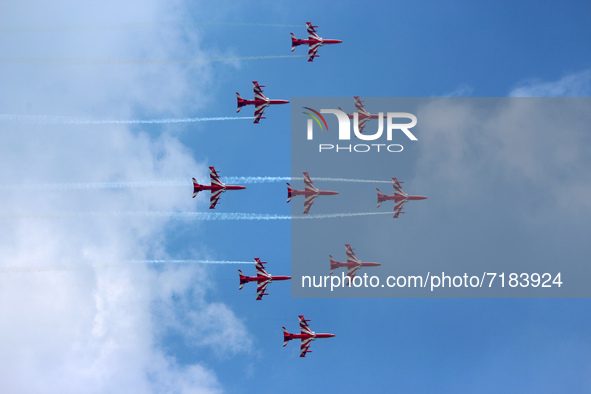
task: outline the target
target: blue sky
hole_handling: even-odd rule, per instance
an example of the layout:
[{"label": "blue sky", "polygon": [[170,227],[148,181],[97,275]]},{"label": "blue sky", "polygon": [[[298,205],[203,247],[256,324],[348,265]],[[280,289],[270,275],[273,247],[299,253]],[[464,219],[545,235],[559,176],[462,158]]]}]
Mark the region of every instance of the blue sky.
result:
[{"label": "blue sky", "polygon": [[[8,372],[0,384],[2,391],[191,392],[364,391],[437,392],[586,392],[591,390],[589,301],[577,299],[442,299],[292,299],[288,283],[272,283],[264,300],[256,303],[253,283],[238,291],[237,267],[252,275],[255,266],[170,266],[93,268],[93,262],[166,257],[232,260],[265,259],[272,274],[290,274],[290,224],[286,221],[181,221],[164,218],[86,217],[63,219],[34,217],[38,212],[207,211],[207,197],[191,200],[191,186],[182,187],[35,192],[20,190],[1,193],[2,213],[18,217],[0,222],[2,240],[0,286],[0,369]],[[235,91],[250,99],[253,79],[260,82],[269,98],[314,97],[415,97],[430,96],[589,95],[591,75],[588,17],[591,6],[579,2],[560,6],[535,2],[372,3],[260,2],[246,6],[230,2],[206,3],[150,1],[121,4],[113,2],[5,3],[0,6],[0,114],[85,116],[102,119],[143,119],[195,116],[235,116]],[[289,176],[291,169],[289,106],[270,107],[259,126],[248,120],[150,126],[92,125],[0,124],[0,184],[133,181],[207,178],[207,166],[214,165],[223,176]],[[289,55],[289,32],[303,38],[306,20],[317,24],[320,37],[342,39],[342,44],[320,48],[320,56],[310,65],[305,58],[194,63],[80,65],[67,59],[177,60]],[[565,213],[560,230],[551,241],[568,249],[548,248],[557,258],[589,256],[583,235],[588,233],[589,204],[580,198],[561,199],[560,190],[552,189],[559,214]],[[224,193],[217,211],[290,214],[284,183],[248,184],[246,190]],[[470,158],[456,162],[426,147],[421,157],[401,165],[409,185],[427,186],[428,173],[435,165],[470,167]],[[301,361],[295,341],[282,349],[281,325],[297,331],[297,314],[304,314],[315,331],[336,333],[336,338],[315,341],[307,358]],[[588,137],[580,135],[580,147],[566,144],[567,152],[575,152],[574,173],[561,180],[559,171],[551,174],[564,188],[584,196],[589,189]],[[480,212],[483,221],[491,220],[481,244],[490,245],[506,229],[493,212]],[[429,200],[409,206],[399,225],[414,231],[413,219],[429,226],[423,207]],[[29,272],[30,268],[72,262],[80,263],[81,270]],[[479,256],[481,249],[464,244],[451,252],[458,256]],[[528,174],[533,190],[544,185],[536,171]],[[530,216],[545,226],[543,206]],[[239,115],[250,116],[252,107],[245,107]],[[532,239],[532,256],[541,253]],[[358,250],[358,256],[369,258],[370,252]],[[432,224],[445,232],[444,222]],[[552,161],[539,169],[553,169]],[[343,257],[344,247],[333,254]],[[294,54],[306,54],[302,46]]]}]

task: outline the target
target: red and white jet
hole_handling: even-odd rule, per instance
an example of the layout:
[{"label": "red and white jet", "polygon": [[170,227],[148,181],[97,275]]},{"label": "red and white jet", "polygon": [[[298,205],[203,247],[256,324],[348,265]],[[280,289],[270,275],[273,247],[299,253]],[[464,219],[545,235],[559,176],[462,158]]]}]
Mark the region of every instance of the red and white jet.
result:
[{"label": "red and white jet", "polygon": [[335,195],[340,193],[333,191],[323,191],[319,190],[314,186],[310,177],[307,172],[303,172],[305,186],[305,190],[297,190],[293,189],[289,183],[287,183],[288,193],[287,202],[288,204],[293,196],[301,195],[305,195],[305,205],[303,213],[308,214],[311,207],[314,201],[318,196],[323,195]]},{"label": "red and white jet", "polygon": [[383,195],[380,190],[376,188],[377,192],[377,207],[380,207],[381,203],[387,200],[395,200],[394,211],[394,218],[398,218],[399,214],[404,213],[402,210],[404,203],[410,200],[422,200],[428,198],[424,196],[419,196],[409,195],[402,191],[402,188],[400,184],[405,182],[399,182],[396,178],[392,178],[394,190],[394,195]]},{"label": "red and white jet", "polygon": [[254,112],[255,119],[253,123],[259,123],[260,119],[264,119],[267,118],[262,116],[266,107],[273,104],[286,104],[290,102],[287,100],[278,100],[270,99],[266,98],[261,89],[265,85],[259,85],[257,81],[253,81],[254,99],[252,100],[244,100],[237,91],[236,93],[237,97],[237,113],[240,112],[241,108],[246,105],[255,105],[255,114]]},{"label": "red and white jet", "polygon": [[318,36],[315,30],[315,28],[319,26],[313,26],[310,22],[306,22],[308,37],[308,39],[297,39],[293,33],[291,33],[292,46],[291,51],[293,52],[297,46],[304,44],[309,44],[308,57],[308,62],[312,62],[315,57],[320,57],[316,53],[320,47],[325,44],[333,44],[342,43],[342,40],[330,39],[324,39]]},{"label": "red and white jet", "polygon": [[305,357],[306,353],[312,352],[308,350],[308,349],[312,342],[318,338],[330,338],[335,336],[334,334],[324,333],[316,333],[310,329],[307,323],[309,320],[305,319],[303,315],[298,315],[300,324],[301,334],[293,334],[288,332],[285,327],[283,327],[284,339],[283,347],[285,347],[290,340],[295,339],[301,339],[300,357]]},{"label": "red and white jet", "polygon": [[244,275],[241,270],[238,270],[240,278],[239,291],[243,288],[244,284],[253,281],[257,281],[257,296],[256,300],[261,300],[264,295],[269,295],[265,291],[269,283],[274,280],[288,280],[292,278],[289,276],[272,276],[265,270],[264,265],[268,262],[262,262],[259,258],[255,258],[256,266],[257,276],[249,277]]},{"label": "red and white jet", "polygon": [[363,267],[370,267],[381,266],[381,263],[369,262],[361,262],[356,256],[350,244],[345,244],[346,248],[347,262],[339,262],[335,261],[332,255],[329,255],[330,261],[330,276],[334,273],[335,269],[343,267],[347,268],[348,272],[347,275],[352,279],[356,275],[357,271]]},{"label": "red and white jet", "polygon": [[[359,133],[363,133],[365,127],[367,123],[372,119],[378,119],[380,114],[372,114],[367,111],[364,107],[363,103],[359,96],[354,96],[356,113],[358,113],[358,129]],[[354,114],[346,114],[350,119],[354,119]],[[339,107],[341,110],[343,109]]]},{"label": "red and white jet", "polygon": [[220,181],[219,177],[214,167],[209,167],[210,171],[211,186],[201,185],[192,177],[194,188],[193,198],[195,198],[200,191],[207,190],[211,190],[210,205],[209,209],[214,209],[222,193],[228,190],[239,190],[247,188],[243,186],[233,185],[226,185]]}]

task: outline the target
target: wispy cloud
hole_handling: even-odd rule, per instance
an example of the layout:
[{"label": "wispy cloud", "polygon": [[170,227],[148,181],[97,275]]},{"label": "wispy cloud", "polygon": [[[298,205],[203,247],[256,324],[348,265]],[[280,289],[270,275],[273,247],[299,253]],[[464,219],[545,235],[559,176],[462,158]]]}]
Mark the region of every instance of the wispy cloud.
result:
[{"label": "wispy cloud", "polygon": [[[193,346],[204,346],[222,355],[248,351],[248,332],[228,305],[210,302],[196,287],[205,286],[208,270],[196,265],[169,266],[152,269],[147,266],[123,266],[116,269],[94,269],[90,263],[85,270],[26,272],[0,276],[0,360],[1,392],[217,392],[223,389],[214,371],[195,360],[191,365],[181,365],[159,346],[163,316],[174,314],[181,301],[188,311],[202,317],[191,322],[203,333],[202,341]],[[111,182],[148,179],[187,179],[206,176],[206,168],[197,165],[187,148],[166,133],[166,126],[160,126],[157,137],[141,131],[141,125],[113,124],[106,125],[2,124],[0,136],[0,184]],[[140,119],[145,116],[173,118],[190,113],[199,114],[208,101],[204,92],[215,73],[210,64],[166,64],[91,68],[0,64],[0,108],[6,113],[67,115],[103,119]],[[75,262],[167,259],[164,231],[170,224],[168,218],[95,218],[80,221],[47,219],[36,221],[0,220],[0,267],[34,267],[57,261]],[[4,55],[20,57],[37,56],[90,56],[174,59],[189,52],[197,58],[206,57],[194,28],[171,25],[156,29],[29,33],[0,36],[0,50]],[[80,190],[11,190],[0,193],[1,212],[41,209],[51,212],[67,209],[150,210],[195,210],[195,203],[183,188],[119,189]],[[3,9],[3,16],[14,28],[32,26],[100,25],[106,21],[113,24],[140,21],[148,23],[182,18],[185,8],[184,2],[150,0],[114,4],[63,2],[50,4],[12,3]],[[232,340],[220,343],[219,332],[228,334]],[[212,260],[211,256],[196,255],[190,258]]]},{"label": "wispy cloud", "polygon": [[[438,185],[440,190],[450,201],[462,204],[469,199],[484,199],[500,206],[506,196],[512,200],[533,198],[528,194],[538,190],[535,199],[526,204],[506,204],[509,210],[521,207],[518,214],[538,215],[541,210],[547,209],[548,213],[543,216],[562,214],[576,215],[584,211],[591,212],[591,205],[585,196],[591,193],[591,178],[588,171],[591,165],[587,152],[589,148],[589,138],[586,130],[589,122],[588,98],[558,98],[554,99],[520,98],[492,99],[437,99],[422,108],[417,115],[422,120],[421,125],[424,131],[418,167],[424,187]],[[531,91],[542,92],[544,87],[531,86]]]},{"label": "wispy cloud", "polygon": [[575,73],[568,74],[556,81],[549,82],[545,82],[538,79],[530,79],[522,81],[509,93],[509,97],[587,97],[591,95],[591,68]]},{"label": "wispy cloud", "polygon": [[458,86],[453,90],[442,95],[440,96],[447,97],[467,97],[471,96],[473,92],[473,88],[470,86],[466,84],[462,84]]}]

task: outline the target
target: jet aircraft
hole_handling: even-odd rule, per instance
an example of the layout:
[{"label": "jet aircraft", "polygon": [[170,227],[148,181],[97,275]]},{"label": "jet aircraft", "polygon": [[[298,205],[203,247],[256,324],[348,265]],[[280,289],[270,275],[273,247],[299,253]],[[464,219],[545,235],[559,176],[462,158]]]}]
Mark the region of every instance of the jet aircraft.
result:
[{"label": "jet aircraft", "polygon": [[[356,113],[358,113],[358,127],[359,133],[363,133],[365,127],[368,122],[372,119],[378,119],[379,114],[372,114],[367,111],[364,106],[362,101],[359,96],[354,96]],[[354,114],[346,114],[350,119],[354,119]],[[339,107],[340,111],[343,109]]]},{"label": "jet aircraft", "polygon": [[257,124],[260,120],[267,118],[262,116],[266,107],[273,104],[286,104],[290,102],[287,100],[280,100],[270,99],[266,97],[263,93],[261,88],[266,86],[262,85],[259,85],[257,81],[253,81],[254,99],[252,100],[247,100],[243,99],[238,92],[236,92],[237,98],[237,113],[240,112],[241,108],[246,105],[255,105],[255,114],[254,112],[255,119],[253,123]]},{"label": "jet aircraft", "polygon": [[220,181],[219,177],[214,167],[209,167],[210,171],[210,176],[211,186],[201,185],[197,182],[195,178],[192,178],[194,187],[193,198],[195,198],[200,191],[207,190],[211,190],[210,205],[209,209],[214,209],[222,193],[228,190],[239,190],[247,188],[243,186],[231,185],[226,185]]},{"label": "jet aircraft", "polygon": [[395,200],[394,211],[394,218],[398,218],[399,214],[404,213],[402,210],[404,203],[410,200],[417,200],[428,199],[424,196],[417,196],[409,195],[402,191],[402,188],[400,184],[405,182],[399,182],[396,178],[392,178],[394,190],[394,195],[383,195],[380,190],[376,188],[377,192],[377,207],[380,207],[381,203],[387,200]]},{"label": "jet aircraft", "polygon": [[334,273],[335,269],[343,267],[347,268],[348,272],[347,275],[352,279],[356,275],[357,271],[363,267],[370,267],[381,266],[381,263],[369,262],[361,262],[356,256],[350,244],[345,244],[347,258],[347,262],[339,262],[335,261],[332,255],[329,255],[330,261],[330,276]]},{"label": "jet aircraft", "polygon": [[297,46],[304,44],[309,44],[308,57],[308,62],[312,62],[315,57],[320,57],[316,53],[320,47],[325,44],[333,44],[342,43],[342,40],[330,39],[324,39],[318,36],[315,30],[315,28],[319,26],[313,26],[310,22],[306,22],[308,37],[308,39],[297,39],[293,33],[291,33],[292,46],[291,51],[293,52]]},{"label": "jet aircraft", "polygon": [[287,202],[288,204],[293,196],[301,195],[305,195],[305,205],[303,213],[308,214],[311,207],[314,201],[318,196],[323,195],[335,195],[340,193],[333,191],[323,191],[319,190],[314,186],[310,177],[307,172],[303,172],[305,186],[305,190],[297,190],[293,189],[289,183],[287,183],[288,193]]},{"label": "jet aircraft", "polygon": [[241,270],[238,270],[240,278],[239,291],[243,288],[244,284],[253,281],[257,281],[257,296],[256,300],[261,300],[264,295],[269,295],[265,291],[269,283],[274,280],[288,280],[292,278],[289,276],[272,276],[265,270],[264,265],[268,262],[262,262],[259,258],[255,258],[256,266],[257,276],[249,277],[244,275]]},{"label": "jet aircraft", "polygon": [[335,336],[334,334],[326,333],[316,333],[310,329],[307,323],[309,320],[305,319],[303,315],[298,315],[300,324],[301,334],[293,334],[288,332],[285,327],[283,327],[284,339],[283,347],[285,347],[290,340],[295,339],[301,339],[300,357],[305,357],[306,353],[312,352],[308,350],[308,349],[312,342],[318,338],[330,338]]}]

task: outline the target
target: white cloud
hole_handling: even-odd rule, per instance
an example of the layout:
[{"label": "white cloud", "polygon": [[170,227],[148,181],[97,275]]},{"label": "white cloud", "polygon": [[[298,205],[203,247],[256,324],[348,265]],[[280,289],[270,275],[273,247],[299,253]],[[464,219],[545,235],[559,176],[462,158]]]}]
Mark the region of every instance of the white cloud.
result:
[{"label": "white cloud", "polygon": [[[492,176],[499,176],[518,182],[541,184],[553,180],[545,187],[559,204],[572,205],[572,199],[582,191],[589,189],[589,179],[581,169],[581,165],[585,165],[587,139],[585,129],[585,109],[580,101],[560,102],[560,109],[549,107],[549,111],[540,113],[539,102],[524,98],[507,102],[492,112],[483,111],[486,102],[482,99],[468,100],[437,100],[424,107],[419,115],[422,127],[431,131],[422,143],[421,169],[438,184],[447,185],[444,189],[452,196],[458,193],[479,193],[473,186],[477,178],[483,179]],[[591,92],[591,69],[569,74],[555,82],[543,82],[536,80],[528,80],[520,83],[509,93],[510,97],[571,97],[588,96]],[[450,97],[465,96],[471,93],[470,87],[463,85],[446,95]],[[590,206],[582,198],[575,206]],[[579,193],[565,195],[564,190],[579,190]],[[567,174],[578,174],[575,178]]]},{"label": "white cloud", "polygon": [[[202,341],[196,344],[188,329],[179,332],[195,344],[223,355],[250,350],[250,340],[242,323],[227,305],[209,302],[197,288],[204,285],[207,277],[204,268],[189,266],[155,270],[142,265],[92,268],[92,262],[115,262],[164,255],[167,219],[134,217],[35,218],[35,213],[86,211],[171,211],[196,209],[189,183],[186,188],[49,191],[22,190],[4,191],[0,196],[0,212],[13,217],[0,219],[0,269],[52,266],[54,271],[0,273],[0,363],[2,392],[219,392],[222,388],[213,371],[199,364],[180,365],[158,346],[165,316],[175,314],[180,302],[196,318],[191,320]],[[47,64],[42,61],[30,64],[0,64],[0,107],[3,113],[62,115],[120,118],[194,113],[204,105],[205,90],[210,83],[214,70],[208,64],[79,66]],[[128,3],[57,3],[31,2],[3,4],[2,18],[21,30],[0,36],[0,50],[6,58],[52,57],[171,59],[202,56],[197,35],[181,26],[160,23],[183,19],[184,3],[152,0]],[[0,124],[0,184],[163,180],[206,176],[206,167],[197,165],[184,146],[168,135],[151,135],[126,126],[36,125]],[[79,31],[40,31],[35,28],[79,26]],[[134,21],[151,24],[151,29],[128,28]],[[230,337],[222,344],[218,331]],[[64,264],[81,269],[59,269]]]},{"label": "white cloud", "polygon": [[473,92],[473,88],[470,86],[466,84],[462,84],[458,86],[453,91],[446,93],[440,96],[447,97],[462,97],[471,96]]},{"label": "white cloud", "polygon": [[549,82],[543,82],[537,79],[531,79],[520,82],[517,87],[512,90],[509,94],[510,97],[587,97],[591,95],[591,70],[587,69],[577,73],[568,74],[557,81]]},{"label": "white cloud", "polygon": [[[499,203],[525,198],[529,200],[525,210],[537,214],[545,210],[544,218],[554,213],[575,215],[591,210],[591,205],[586,197],[591,191],[590,162],[588,157],[589,141],[587,130],[589,119],[588,98],[521,98],[503,99],[491,98],[487,99],[436,99],[418,111],[417,115],[424,130],[418,169],[423,185],[439,186],[452,204],[455,200],[460,203],[475,198],[488,200],[499,208]],[[539,191],[533,201],[531,193],[535,190]],[[509,208],[516,209],[525,206],[517,204]]]}]

